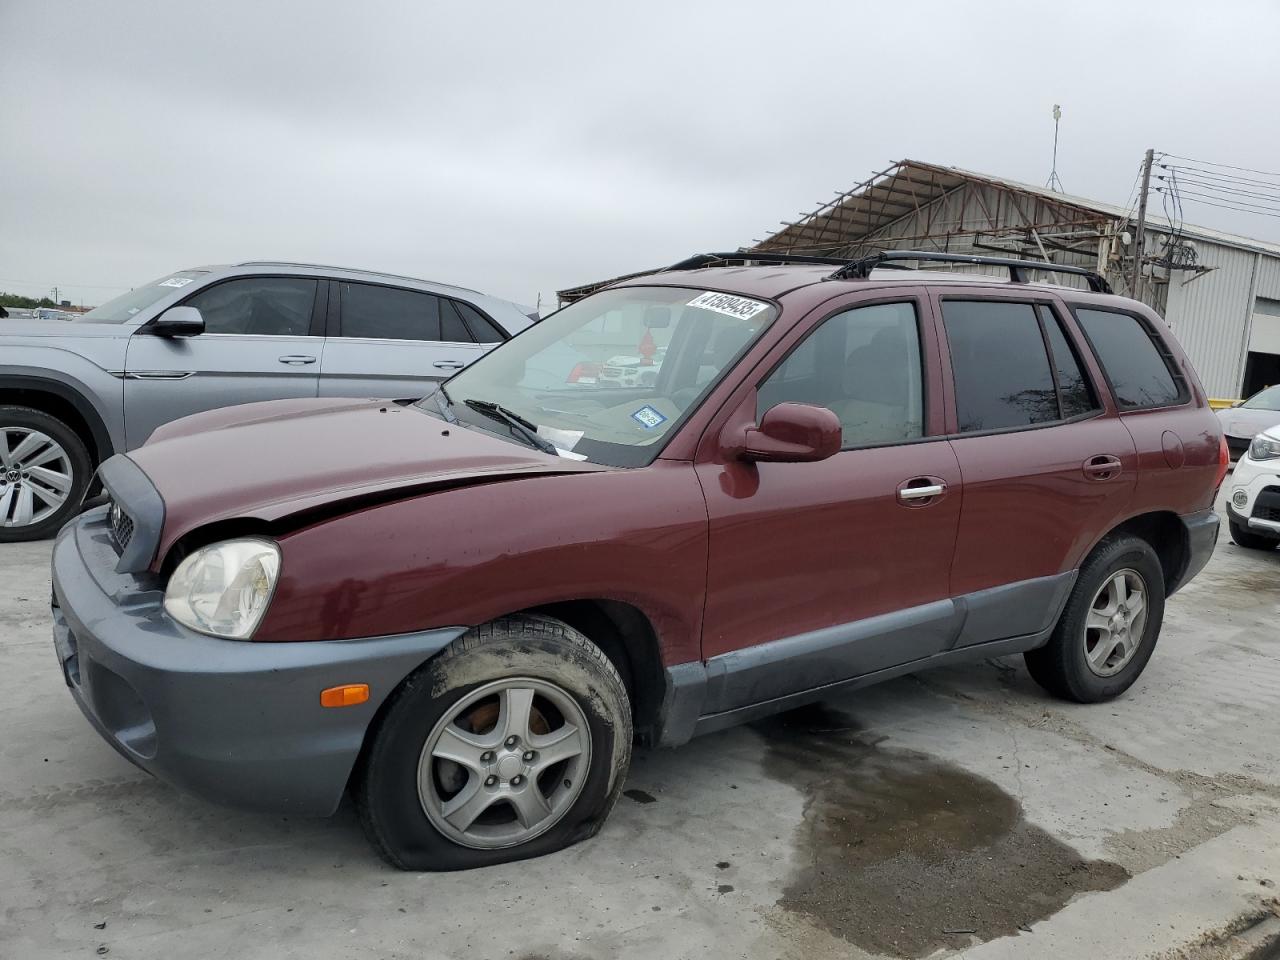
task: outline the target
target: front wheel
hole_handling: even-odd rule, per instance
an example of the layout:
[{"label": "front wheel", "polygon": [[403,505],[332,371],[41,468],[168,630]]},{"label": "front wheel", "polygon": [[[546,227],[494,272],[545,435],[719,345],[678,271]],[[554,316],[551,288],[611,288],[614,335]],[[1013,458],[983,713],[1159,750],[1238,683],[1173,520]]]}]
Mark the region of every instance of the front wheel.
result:
[{"label": "front wheel", "polygon": [[1280,542],[1280,538],[1270,537],[1255,533],[1246,527],[1237,523],[1234,519],[1229,519],[1230,538],[1238,545],[1247,549],[1271,551],[1275,549]]},{"label": "front wheel", "polygon": [[0,542],[36,540],[52,536],[80,507],[91,479],[93,467],[86,446],[77,433],[60,420],[39,410],[20,406],[2,405],[0,409]]},{"label": "front wheel", "polygon": [[367,834],[386,859],[398,868],[414,870],[458,870],[527,858],[559,850],[597,833],[618,797],[631,759],[632,719],[625,687],[616,669],[600,649],[564,623],[544,617],[512,617],[473,629],[410,677],[394,693],[371,730],[353,792]]},{"label": "front wheel", "polygon": [[1047,645],[1023,655],[1032,678],[1050,693],[1061,698],[1086,703],[1110,700],[1127,690],[1141,674],[1154,651],[1162,623],[1165,597],[1163,567],[1151,546],[1145,541],[1125,534],[1104,539],[1082,566],[1077,581]]}]

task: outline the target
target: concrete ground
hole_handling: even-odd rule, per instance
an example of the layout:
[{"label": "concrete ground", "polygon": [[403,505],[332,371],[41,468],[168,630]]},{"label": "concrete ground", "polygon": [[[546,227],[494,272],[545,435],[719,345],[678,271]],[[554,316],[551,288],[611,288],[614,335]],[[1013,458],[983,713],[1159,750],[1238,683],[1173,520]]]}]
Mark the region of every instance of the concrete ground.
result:
[{"label": "concrete ground", "polygon": [[65,689],[50,646],[46,543],[0,547],[0,958],[62,957],[411,958],[805,958],[891,956],[1180,958],[1271,957],[1280,918],[1280,555],[1245,552],[1224,535],[1208,570],[1169,603],[1160,645],[1145,675],[1127,695],[1112,704],[1086,707],[1051,701],[1030,681],[1017,659],[933,672],[884,684],[775,721],[702,738],[675,752],[638,752],[623,800],[598,838],[545,859],[462,874],[404,874],[385,867],[365,842],[349,807],[320,822],[227,811],[177,793],[129,766],[90,730]]}]

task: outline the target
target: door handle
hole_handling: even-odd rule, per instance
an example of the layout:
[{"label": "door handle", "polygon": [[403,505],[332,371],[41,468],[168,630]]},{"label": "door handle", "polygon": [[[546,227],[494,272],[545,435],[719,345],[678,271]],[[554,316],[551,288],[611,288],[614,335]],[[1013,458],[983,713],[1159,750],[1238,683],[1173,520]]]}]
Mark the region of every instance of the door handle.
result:
[{"label": "door handle", "polygon": [[463,361],[450,360],[440,360],[433,363],[436,368],[447,369],[460,369],[466,365]]},{"label": "door handle", "polygon": [[292,365],[304,365],[316,362],[316,357],[307,355],[286,355],[278,358],[279,362]]},{"label": "door handle", "polygon": [[1111,479],[1119,474],[1122,468],[1120,459],[1111,455],[1097,455],[1086,460],[1082,465],[1082,471],[1088,479],[1099,481]]},{"label": "door handle", "polygon": [[907,481],[900,486],[897,491],[898,499],[905,503],[911,504],[926,505],[921,501],[929,501],[945,493],[947,486],[945,482],[939,478],[931,477],[918,477]]}]

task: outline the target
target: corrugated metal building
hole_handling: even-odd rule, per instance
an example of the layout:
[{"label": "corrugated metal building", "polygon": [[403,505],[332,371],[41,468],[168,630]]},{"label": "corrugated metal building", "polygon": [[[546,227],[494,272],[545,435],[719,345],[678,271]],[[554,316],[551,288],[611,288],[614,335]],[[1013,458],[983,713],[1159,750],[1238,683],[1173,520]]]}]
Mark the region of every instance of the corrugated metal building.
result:
[{"label": "corrugated metal building", "polygon": [[[854,257],[884,249],[935,250],[1016,256],[1087,267],[1105,275],[1117,291],[1134,295],[1135,211],[993,176],[905,159],[861,182],[744,250]],[[1148,212],[1136,297],[1162,313],[1190,356],[1210,396],[1241,397],[1280,380],[1280,245],[1170,221]],[[562,301],[568,302],[607,284],[608,280],[559,292]],[[1083,283],[1063,274],[1060,283]]]},{"label": "corrugated metal building", "polygon": [[[1105,275],[1116,290],[1134,295],[1135,211],[972,171],[905,160],[871,177],[751,247],[755,250],[856,256],[879,249],[913,249],[1012,255],[1089,267]],[[1244,397],[1265,385],[1280,382],[1280,245],[1168,220],[1148,212],[1136,297],[1161,312],[1187,351],[1211,396]],[[1080,282],[1064,276],[1060,282]]]}]

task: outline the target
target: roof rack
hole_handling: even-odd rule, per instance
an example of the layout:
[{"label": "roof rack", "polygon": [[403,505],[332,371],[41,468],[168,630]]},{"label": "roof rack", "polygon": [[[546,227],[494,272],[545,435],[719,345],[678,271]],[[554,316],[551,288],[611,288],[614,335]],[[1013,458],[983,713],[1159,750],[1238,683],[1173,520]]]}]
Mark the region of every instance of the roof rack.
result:
[{"label": "roof rack", "polygon": [[1004,267],[1009,270],[1010,281],[1016,283],[1027,283],[1026,271],[1031,270],[1081,276],[1086,279],[1092,292],[1112,294],[1111,286],[1103,276],[1086,268],[1043,261],[928,251],[891,250],[885,251],[855,260],[848,260],[831,275],[831,279],[866,279],[873,269],[880,267],[901,268],[901,261],[922,261],[973,264]]},{"label": "roof rack", "polygon": [[1086,268],[1043,261],[930,251],[890,250],[855,259],[807,255],[746,251],[741,251],[698,254],[665,268],[670,271],[691,270],[737,261],[776,264],[797,264],[828,265],[838,267],[828,279],[867,279],[874,268],[911,270],[906,261],[920,261],[1000,266],[1008,269],[1011,283],[1027,283],[1026,270],[1084,276],[1092,292],[1109,294],[1113,291],[1104,276]]},{"label": "roof rack", "polygon": [[840,258],[806,255],[740,251],[735,252],[726,252],[697,254],[663,269],[671,271],[692,270],[732,261],[743,261],[774,264],[785,264],[789,263],[846,266],[853,262],[846,258]]}]

